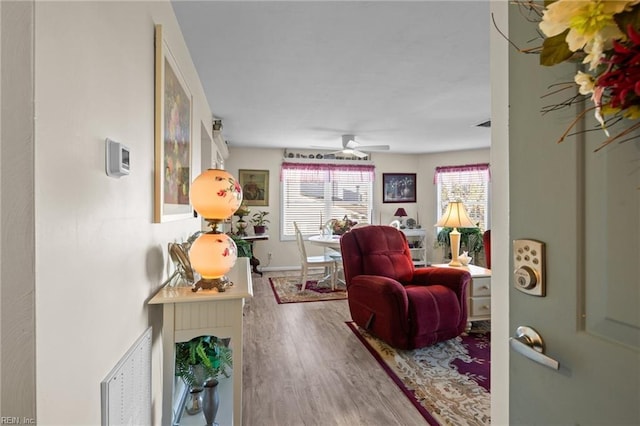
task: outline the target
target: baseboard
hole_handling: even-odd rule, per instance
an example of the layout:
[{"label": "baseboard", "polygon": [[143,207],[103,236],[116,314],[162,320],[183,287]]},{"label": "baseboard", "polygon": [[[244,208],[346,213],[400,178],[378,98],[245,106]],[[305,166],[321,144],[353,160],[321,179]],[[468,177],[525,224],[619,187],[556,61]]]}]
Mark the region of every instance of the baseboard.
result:
[{"label": "baseboard", "polygon": [[[300,271],[302,267],[298,266],[273,266],[271,267],[261,267],[258,269],[262,272],[272,272],[293,271]],[[316,270],[321,271],[324,269],[322,268],[311,268],[310,270]]]}]

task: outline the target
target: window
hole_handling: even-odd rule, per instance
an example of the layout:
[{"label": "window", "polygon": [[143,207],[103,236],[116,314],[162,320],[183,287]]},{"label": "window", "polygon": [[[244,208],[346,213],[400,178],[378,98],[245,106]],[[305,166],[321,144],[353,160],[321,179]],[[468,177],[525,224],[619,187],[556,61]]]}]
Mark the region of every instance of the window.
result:
[{"label": "window", "polygon": [[474,164],[470,165],[437,167],[435,172],[434,183],[437,184],[437,207],[438,205],[437,217],[439,220],[449,201],[454,201],[459,200],[463,201],[465,207],[470,217],[475,223],[479,223],[479,229],[485,230],[490,228],[489,217],[489,186],[490,177],[489,164]]},{"label": "window", "polygon": [[332,219],[340,219],[346,216],[360,223],[370,223],[371,219],[374,167],[370,165],[355,165],[291,163],[286,162],[282,164],[281,177],[282,211],[281,240],[294,239],[295,234],[293,222],[297,223],[303,235],[310,235],[319,234],[321,225]]}]

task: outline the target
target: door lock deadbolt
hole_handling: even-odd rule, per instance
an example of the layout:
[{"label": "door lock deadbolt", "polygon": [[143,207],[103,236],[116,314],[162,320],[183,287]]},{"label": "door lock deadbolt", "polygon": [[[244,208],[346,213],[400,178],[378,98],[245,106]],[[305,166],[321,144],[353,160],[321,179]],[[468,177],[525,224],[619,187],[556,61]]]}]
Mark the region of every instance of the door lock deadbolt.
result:
[{"label": "door lock deadbolt", "polygon": [[545,296],[544,267],[545,261],[545,246],[543,242],[527,239],[513,240],[514,272],[514,287],[524,293],[540,297]]},{"label": "door lock deadbolt", "polygon": [[515,275],[515,279],[517,284],[522,288],[527,289],[531,289],[535,287],[538,282],[538,273],[529,266],[523,266],[516,270]]}]

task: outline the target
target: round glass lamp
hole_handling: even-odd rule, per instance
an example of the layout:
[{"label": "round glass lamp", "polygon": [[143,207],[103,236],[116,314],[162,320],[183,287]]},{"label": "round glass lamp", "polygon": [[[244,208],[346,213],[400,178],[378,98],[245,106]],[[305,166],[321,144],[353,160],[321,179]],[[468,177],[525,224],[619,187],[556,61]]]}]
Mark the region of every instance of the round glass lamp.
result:
[{"label": "round glass lamp", "polygon": [[217,224],[232,216],[240,206],[243,198],[242,189],[238,182],[231,174],[224,170],[218,169],[208,169],[202,173],[194,180],[190,189],[190,200],[194,208],[201,216],[206,219],[215,231]]},{"label": "round glass lamp", "polygon": [[229,278],[224,275],[234,266],[237,259],[237,247],[234,241],[227,234],[209,232],[199,236],[197,240],[193,243],[189,252],[191,263],[194,269],[199,272],[202,278],[196,285],[196,292],[198,287],[205,289],[211,289],[216,288],[220,291],[224,291],[230,284]]},{"label": "round glass lamp", "polygon": [[192,287],[194,292],[200,289],[216,289],[222,293],[231,284],[226,274],[234,266],[237,259],[237,247],[233,239],[218,230],[218,224],[233,215],[242,202],[242,190],[236,179],[230,174],[224,170],[216,169],[209,169],[197,177],[192,184],[190,191],[190,199],[194,208],[211,226],[211,231],[201,234],[192,244],[189,253],[192,266],[203,277]]}]

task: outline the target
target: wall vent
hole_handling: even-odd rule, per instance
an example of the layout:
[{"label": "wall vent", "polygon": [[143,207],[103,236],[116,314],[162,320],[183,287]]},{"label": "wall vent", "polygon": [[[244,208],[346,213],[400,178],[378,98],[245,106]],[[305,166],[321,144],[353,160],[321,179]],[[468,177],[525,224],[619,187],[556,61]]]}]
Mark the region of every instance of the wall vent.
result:
[{"label": "wall vent", "polygon": [[101,410],[102,426],[123,425],[151,425],[151,362],[152,330],[150,326],[138,339],[101,383]]}]

